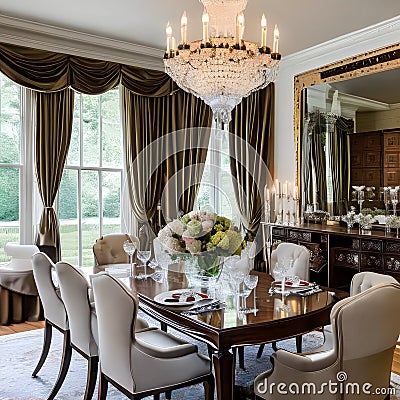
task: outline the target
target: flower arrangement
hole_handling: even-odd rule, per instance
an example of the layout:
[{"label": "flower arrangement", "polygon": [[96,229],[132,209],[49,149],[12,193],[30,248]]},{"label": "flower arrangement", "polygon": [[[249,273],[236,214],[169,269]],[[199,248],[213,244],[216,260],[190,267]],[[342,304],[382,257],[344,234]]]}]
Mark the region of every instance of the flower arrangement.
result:
[{"label": "flower arrangement", "polygon": [[179,219],[175,219],[169,223],[159,231],[158,238],[165,249],[172,255],[172,259],[182,258],[187,259],[193,256],[197,257],[199,267],[204,271],[211,275],[215,275],[219,266],[214,264],[220,256],[240,255],[245,244],[239,231],[228,218],[211,213],[202,211],[195,211],[184,215]]}]

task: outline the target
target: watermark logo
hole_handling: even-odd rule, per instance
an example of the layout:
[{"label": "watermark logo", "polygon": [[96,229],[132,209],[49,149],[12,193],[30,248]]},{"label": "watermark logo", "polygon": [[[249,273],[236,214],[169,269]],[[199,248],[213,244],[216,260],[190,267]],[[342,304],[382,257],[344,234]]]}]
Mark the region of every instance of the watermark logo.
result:
[{"label": "watermark logo", "polygon": [[336,380],[329,380],[325,382],[318,383],[312,382],[305,382],[301,383],[295,382],[273,382],[269,383],[267,378],[257,384],[257,392],[261,394],[276,394],[285,395],[289,394],[302,395],[322,395],[331,394],[358,395],[362,396],[369,395],[396,395],[396,388],[374,388],[370,382],[349,382],[347,373],[343,371],[339,371],[336,375]]}]

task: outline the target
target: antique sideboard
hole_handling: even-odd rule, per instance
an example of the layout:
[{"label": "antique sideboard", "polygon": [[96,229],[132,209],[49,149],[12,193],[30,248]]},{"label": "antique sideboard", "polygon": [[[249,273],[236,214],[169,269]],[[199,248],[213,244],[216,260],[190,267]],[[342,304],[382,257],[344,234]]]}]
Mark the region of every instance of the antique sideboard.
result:
[{"label": "antique sideboard", "polygon": [[371,271],[391,275],[400,281],[400,239],[396,238],[393,232],[385,237],[384,229],[373,229],[371,235],[360,235],[358,228],[353,228],[352,233],[347,233],[347,228],[339,225],[315,224],[311,223],[298,226],[287,226],[275,224],[262,223],[262,227],[266,246],[265,254],[268,261],[268,252],[281,242],[289,242],[303,245],[310,250],[310,279],[320,284],[339,289],[348,290],[352,278],[355,273],[363,271]]}]

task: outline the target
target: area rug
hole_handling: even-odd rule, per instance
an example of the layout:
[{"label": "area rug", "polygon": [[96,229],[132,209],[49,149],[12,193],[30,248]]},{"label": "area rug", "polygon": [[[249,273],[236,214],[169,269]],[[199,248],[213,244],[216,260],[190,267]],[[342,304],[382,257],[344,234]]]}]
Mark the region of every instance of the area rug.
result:
[{"label": "area rug", "polygon": [[[57,330],[53,334],[53,340],[49,355],[37,378],[32,378],[31,375],[40,355],[43,337],[43,329],[39,329],[0,337],[0,400],[34,400],[45,399],[51,390],[58,372],[62,345],[62,336]],[[251,388],[255,376],[271,367],[269,357],[272,352],[271,346],[267,345],[261,358],[256,360],[257,346],[249,346],[245,348],[245,370],[241,370],[237,365],[236,372],[235,400],[252,399]],[[58,400],[82,399],[86,380],[86,360],[74,351],[69,372],[56,398]],[[173,391],[172,400],[193,400],[204,399],[203,385],[196,385],[189,388]],[[303,347],[305,351],[319,346],[323,339],[321,333],[313,332],[303,336]],[[107,398],[114,400],[122,400],[127,398],[110,385]],[[279,342],[279,347],[294,351],[295,347],[294,339]],[[206,355],[207,349],[204,344],[197,342],[200,351]],[[171,329],[170,332],[183,337],[180,333]],[[93,398],[97,399],[97,388]],[[184,336],[186,340],[194,340]]]}]

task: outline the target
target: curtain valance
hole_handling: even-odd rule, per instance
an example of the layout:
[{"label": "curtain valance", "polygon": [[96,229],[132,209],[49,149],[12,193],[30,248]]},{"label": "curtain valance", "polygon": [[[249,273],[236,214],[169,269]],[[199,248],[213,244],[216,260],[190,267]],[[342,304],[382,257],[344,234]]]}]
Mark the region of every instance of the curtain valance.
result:
[{"label": "curtain valance", "polygon": [[0,43],[0,71],[18,84],[37,91],[58,91],[70,87],[80,92],[93,95],[103,93],[115,87],[120,83],[135,94],[151,97],[159,97],[169,95],[177,88],[169,76],[163,72],[125,65],[112,62],[92,59],[19,46],[10,44]]}]

